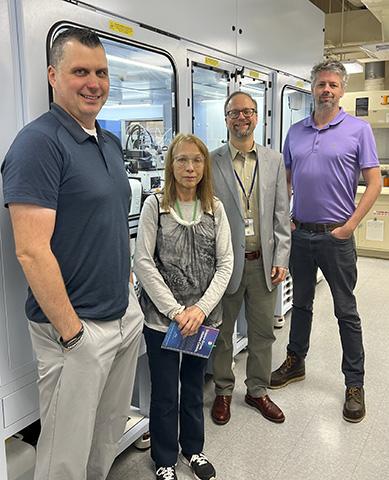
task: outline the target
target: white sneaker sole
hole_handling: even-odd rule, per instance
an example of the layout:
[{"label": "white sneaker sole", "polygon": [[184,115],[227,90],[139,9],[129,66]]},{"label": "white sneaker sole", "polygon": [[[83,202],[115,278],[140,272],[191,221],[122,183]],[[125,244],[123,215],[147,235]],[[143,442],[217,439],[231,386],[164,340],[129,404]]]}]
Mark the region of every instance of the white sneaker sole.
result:
[{"label": "white sneaker sole", "polygon": [[[180,458],[182,462],[183,463],[190,468],[194,478],[197,480],[203,480],[197,476],[193,471],[190,466],[190,464],[186,457],[182,454],[180,454]],[[214,480],[216,479],[216,475],[211,477],[210,476],[209,480]]]}]

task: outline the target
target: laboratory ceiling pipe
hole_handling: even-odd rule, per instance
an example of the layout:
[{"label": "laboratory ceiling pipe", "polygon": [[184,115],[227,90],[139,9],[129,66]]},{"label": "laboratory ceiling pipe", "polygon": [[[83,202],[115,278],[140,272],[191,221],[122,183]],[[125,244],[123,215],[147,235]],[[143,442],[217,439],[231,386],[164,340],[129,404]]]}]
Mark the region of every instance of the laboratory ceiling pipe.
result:
[{"label": "laboratory ceiling pipe", "polygon": [[385,61],[379,61],[377,62],[371,62],[365,63],[365,90],[383,90],[385,81]]}]

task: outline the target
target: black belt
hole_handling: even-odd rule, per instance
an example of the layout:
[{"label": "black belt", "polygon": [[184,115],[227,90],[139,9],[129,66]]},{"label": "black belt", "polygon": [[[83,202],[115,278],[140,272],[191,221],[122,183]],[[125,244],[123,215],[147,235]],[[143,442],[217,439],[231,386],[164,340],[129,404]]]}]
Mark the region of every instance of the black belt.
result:
[{"label": "black belt", "polygon": [[245,258],[248,260],[255,260],[261,257],[261,252],[260,250],[256,250],[258,251],[245,252]]},{"label": "black belt", "polygon": [[326,224],[322,223],[311,223],[299,222],[298,220],[294,219],[293,218],[293,223],[294,223],[297,229],[302,229],[308,231],[312,233],[323,233],[330,232],[336,228],[343,226],[346,222],[340,223],[330,223]]}]

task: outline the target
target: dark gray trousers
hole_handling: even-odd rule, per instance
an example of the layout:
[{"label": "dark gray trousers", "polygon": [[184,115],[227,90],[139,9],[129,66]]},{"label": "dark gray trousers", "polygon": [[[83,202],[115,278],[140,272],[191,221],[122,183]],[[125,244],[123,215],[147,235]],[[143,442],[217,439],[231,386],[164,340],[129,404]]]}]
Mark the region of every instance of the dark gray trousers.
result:
[{"label": "dark gray trousers", "polygon": [[364,379],[364,352],[362,338],[361,320],[357,311],[356,299],[353,293],[357,280],[356,255],[354,238],[339,240],[330,233],[312,233],[298,228],[292,234],[292,245],[290,261],[290,267],[293,280],[293,305],[288,350],[295,352],[298,356],[306,357],[309,347],[317,271],[319,267],[329,285],[333,298],[334,312],[338,322],[343,353],[342,366],[346,386],[362,386]]},{"label": "dark gray trousers", "polygon": [[213,357],[213,377],[215,385],[215,391],[217,395],[232,395],[235,384],[235,377],[232,369],[233,353],[233,342],[234,328],[243,300],[245,305],[245,315],[247,323],[248,348],[248,354],[246,370],[246,381],[247,391],[251,396],[256,397],[265,395],[270,381],[272,354],[272,346],[275,339],[273,328],[274,314],[277,291],[276,287],[271,292],[267,289],[262,260],[246,260],[240,286],[234,294],[225,294],[222,299],[223,305],[223,320]]}]

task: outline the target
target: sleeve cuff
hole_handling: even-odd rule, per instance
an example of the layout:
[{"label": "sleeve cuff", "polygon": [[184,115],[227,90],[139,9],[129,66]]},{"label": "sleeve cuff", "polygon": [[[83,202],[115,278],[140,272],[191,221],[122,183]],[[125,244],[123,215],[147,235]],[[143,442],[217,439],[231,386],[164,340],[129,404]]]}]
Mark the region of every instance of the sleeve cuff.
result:
[{"label": "sleeve cuff", "polygon": [[206,307],[202,301],[201,303],[201,300],[195,304],[198,308],[200,308],[206,317],[208,317],[210,313]]},{"label": "sleeve cuff", "polygon": [[178,307],[180,308],[175,308],[171,310],[168,314],[168,318],[171,320],[174,320],[175,316],[181,313],[185,310],[185,307],[183,306]]}]

